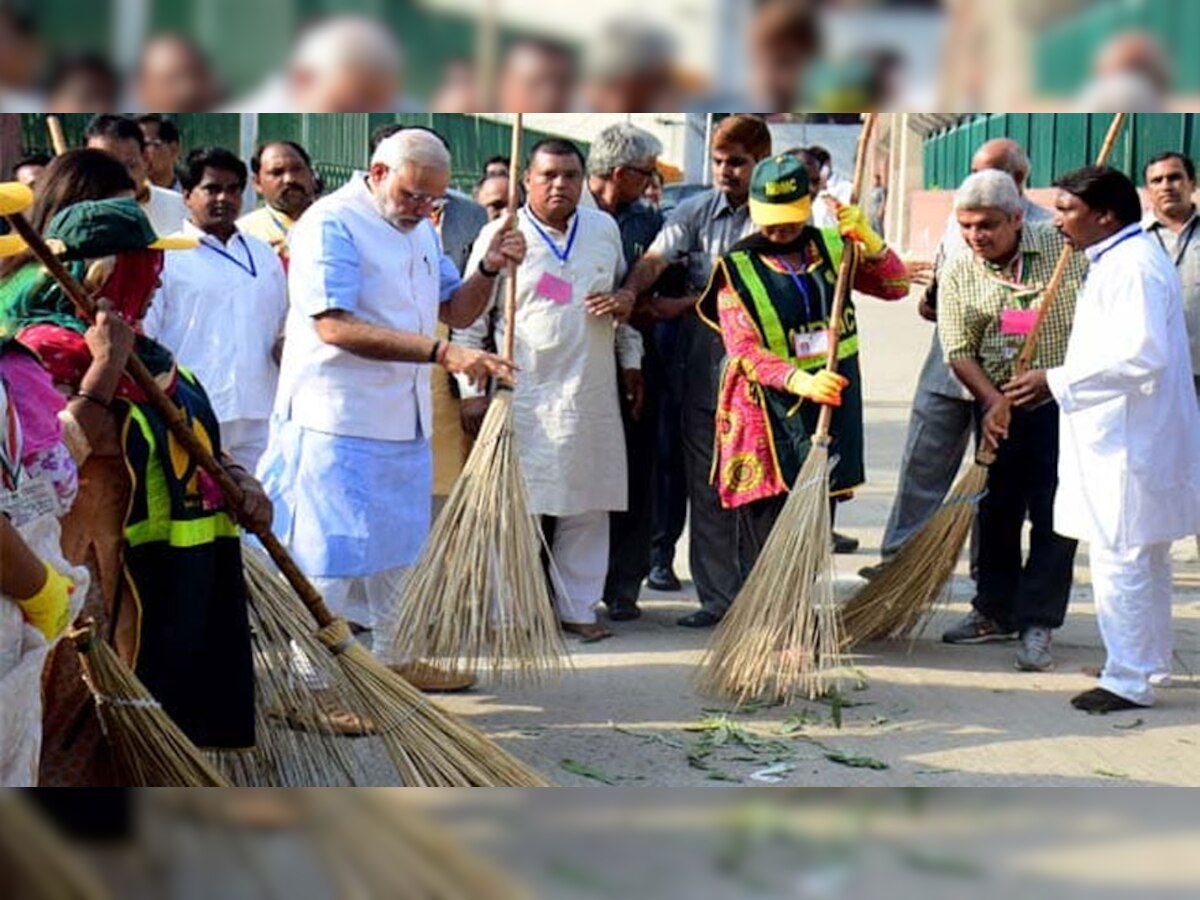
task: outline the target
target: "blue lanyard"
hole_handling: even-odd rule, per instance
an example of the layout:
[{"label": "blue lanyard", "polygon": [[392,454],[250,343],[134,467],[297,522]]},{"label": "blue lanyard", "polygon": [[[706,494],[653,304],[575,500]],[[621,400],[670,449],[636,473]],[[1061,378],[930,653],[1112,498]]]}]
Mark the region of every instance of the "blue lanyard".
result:
[{"label": "blue lanyard", "polygon": [[257,272],[252,253],[243,236],[239,234],[237,236],[246,254],[248,262],[244,263],[228,252],[223,247],[214,244],[205,239],[201,239],[201,244],[229,261],[248,274],[253,278],[257,278]]},{"label": "blue lanyard", "polygon": [[[780,263],[786,269],[787,273],[800,292],[804,300],[806,312],[806,323],[812,323],[813,321],[810,293],[806,284],[795,268],[783,257],[778,257]],[[822,314],[824,314],[824,309],[822,308]]]},{"label": "blue lanyard", "polygon": [[[1191,243],[1193,237],[1197,229],[1197,225],[1200,224],[1200,213],[1197,213],[1192,219],[1185,234],[1181,235],[1180,240],[1177,245],[1177,252],[1174,261],[1174,265],[1178,268],[1184,259]],[[1161,228],[1167,226],[1160,226],[1159,230],[1155,228],[1154,235],[1165,252],[1166,250],[1166,244],[1161,235]]]},{"label": "blue lanyard", "polygon": [[1109,252],[1129,240],[1140,236],[1145,233],[1140,228],[1136,231],[1131,231],[1109,246],[1096,256],[1093,265],[1100,262]]},{"label": "blue lanyard", "polygon": [[569,233],[565,249],[560,250],[556,242],[541,226],[532,214],[526,213],[527,217],[539,235],[560,263],[564,265],[568,263],[576,238],[579,224],[579,218],[578,213]]}]

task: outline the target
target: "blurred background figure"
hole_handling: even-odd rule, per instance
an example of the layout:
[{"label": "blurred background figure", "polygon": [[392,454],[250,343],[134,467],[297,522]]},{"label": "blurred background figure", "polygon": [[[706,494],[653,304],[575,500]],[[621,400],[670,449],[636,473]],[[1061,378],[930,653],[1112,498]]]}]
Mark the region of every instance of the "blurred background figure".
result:
[{"label": "blurred background figure", "polygon": [[104,151],[122,163],[137,187],[136,199],[159,236],[171,235],[181,230],[188,214],[182,197],[176,192],[154,185],[149,178],[145,138],[139,125],[132,118],[111,114],[102,114],[94,117],[88,125],[85,135],[87,148]]},{"label": "blurred background figure", "polygon": [[498,176],[508,177],[510,163],[508,157],[499,155],[488,158],[484,163],[483,174],[485,177]]},{"label": "blurred background figure", "polygon": [[0,110],[31,111],[39,107],[42,101],[38,87],[38,79],[42,62],[42,46],[37,32],[35,20],[31,14],[14,10],[7,4],[0,7]]},{"label": "blurred background figure", "polygon": [[1085,88],[1078,102],[1080,112],[1158,112],[1164,109],[1171,81],[1171,65],[1166,50],[1155,36],[1141,32],[1126,32],[1113,38],[1097,52],[1094,63],[1092,80]]},{"label": "blurred background figure", "polygon": [[643,194],[643,199],[657,210],[661,208],[663,199],[664,179],[661,171],[656,168],[651,175],[648,183]]},{"label": "blurred background figure", "polygon": [[230,111],[353,112],[393,112],[411,109],[412,105],[403,99],[403,60],[401,48],[384,26],[370,17],[340,16],[319,21],[302,33],[291,56],[286,73],[271,79],[262,88]]},{"label": "blurred background figure", "polygon": [[12,166],[12,179],[31,188],[35,187],[38,180],[45,168],[50,162],[51,158],[46,153],[34,153],[21,158]]},{"label": "blurred background figure", "polygon": [[196,44],[186,37],[176,34],[164,34],[150,39],[143,49],[137,64],[134,87],[137,106],[147,111],[170,112],[202,112],[214,109],[219,102],[221,92],[208,60]]},{"label": "blurred background figure", "polygon": [[250,166],[255,190],[262,202],[259,208],[241,217],[237,223],[238,229],[268,243],[287,267],[288,259],[287,237],[295,223],[316,199],[319,193],[317,177],[308,151],[301,144],[288,140],[269,142],[260,147],[252,157]]},{"label": "blurred background figure", "polygon": [[497,110],[505,112],[540,113],[566,112],[570,109],[578,78],[576,64],[570,52],[565,46],[543,40],[521,39],[510,45],[502,60],[498,80]]},{"label": "blurred background figure", "polygon": [[179,192],[181,188],[175,167],[181,152],[180,134],[174,122],[158,113],[148,113],[138,117],[137,122],[145,139],[145,152],[149,179],[152,184]]},{"label": "blurred background figure", "polygon": [[433,112],[446,113],[469,113],[484,108],[477,93],[477,81],[478,77],[474,63],[469,60],[460,59],[450,61],[444,69],[441,82],[435,92],[429,107]]},{"label": "blurred background figure", "polygon": [[507,174],[501,175],[485,175],[479,179],[475,187],[474,200],[486,210],[488,222],[505,215],[508,200],[509,178]]},{"label": "blurred background figure", "polygon": [[652,112],[677,110],[682,102],[675,75],[675,41],[669,33],[655,26],[634,20],[617,20],[610,23],[587,48],[585,62],[585,81],[583,87],[583,104],[589,112],[606,113]]},{"label": "blurred background figure", "polygon": [[46,99],[46,110],[51,113],[95,113],[112,112],[118,107],[122,90],[120,76],[111,64],[99,55],[88,53],[81,55],[62,57],[55,63],[47,80]]},{"label": "blurred background figure", "polygon": [[809,0],[759,0],[748,29],[747,72],[750,106],[767,111],[787,111],[797,109],[802,90],[805,70],[821,49],[820,23],[815,4]]}]

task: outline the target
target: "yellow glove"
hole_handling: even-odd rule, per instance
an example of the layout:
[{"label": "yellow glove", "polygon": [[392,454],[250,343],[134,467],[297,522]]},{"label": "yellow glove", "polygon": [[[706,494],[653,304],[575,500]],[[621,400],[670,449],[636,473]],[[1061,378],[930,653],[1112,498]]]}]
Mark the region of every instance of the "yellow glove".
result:
[{"label": "yellow glove", "polygon": [[837,407],[841,405],[841,393],[849,384],[849,379],[824,369],[814,375],[797,368],[788,378],[786,387],[789,392],[823,405]]},{"label": "yellow glove", "polygon": [[48,641],[55,640],[69,625],[69,599],[75,588],[75,584],[68,578],[60,574],[48,564],[44,564],[47,572],[47,580],[39,592],[29,599],[16,601],[27,622],[39,630]]},{"label": "yellow glove", "polygon": [[839,232],[845,239],[853,241],[861,246],[867,257],[873,259],[877,258],[885,252],[886,245],[882,237],[872,229],[862,208],[858,206],[840,205],[837,214]]}]

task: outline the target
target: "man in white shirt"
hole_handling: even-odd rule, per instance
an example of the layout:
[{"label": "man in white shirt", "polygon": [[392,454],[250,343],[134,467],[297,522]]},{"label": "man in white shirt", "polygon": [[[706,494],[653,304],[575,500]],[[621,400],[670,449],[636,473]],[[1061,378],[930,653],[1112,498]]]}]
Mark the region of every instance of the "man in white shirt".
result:
[{"label": "man in white shirt", "polygon": [[[631,291],[614,291],[626,270],[617,223],[607,213],[578,205],[584,185],[584,158],[572,143],[551,138],[533,146],[525,178],[528,201],[518,215],[518,226],[530,249],[518,271],[514,355],[520,369],[513,398],[515,431],[532,514],[542,516],[555,570],[555,601],[563,629],[588,641],[610,636],[597,621],[596,608],[603,596],[608,565],[609,513],[627,507],[626,457],[616,369],[641,369],[643,347],[639,333],[618,323],[631,312],[635,296]],[[484,250],[506,224],[503,219],[485,226],[474,246],[468,272],[485,263]],[[480,347],[489,325],[486,312],[461,338]],[[503,347],[505,322],[497,322],[496,344]],[[500,283],[492,299],[504,297]],[[475,393],[464,383],[464,396]]]},{"label": "man in white shirt", "polygon": [[161,286],[144,321],[144,330],[173,351],[180,363],[194,371],[204,385],[220,423],[224,449],[248,471],[253,472],[266,447],[270,417],[278,381],[278,347],[288,309],[286,280],[282,265],[269,245],[240,231],[235,223],[240,212],[247,176],[246,165],[232,153],[220,148],[200,148],[189,154],[181,179],[190,216],[182,232],[200,240],[200,247],[192,254],[172,254],[164,264]]},{"label": "man in white shirt", "polygon": [[[511,375],[512,366],[491,354],[434,338],[438,319],[465,328],[485,309],[500,269],[525,257],[521,233],[506,229],[477,244],[481,262],[465,281],[442,251],[427,216],[444,195],[450,181],[450,155],[436,135],[410,128],[383,141],[374,152],[369,173],[355,173],[344,187],[314,203],[297,223],[290,236],[289,307],[280,378],[267,452],[259,465],[265,487],[277,505],[274,528],[337,615],[372,630],[373,651],[386,663],[394,664],[395,630],[404,580],[425,544],[431,517],[433,424],[430,379],[434,363],[477,382]],[[428,686],[410,669],[400,669],[418,687]]]},{"label": "man in white shirt", "polygon": [[1197,407],[1178,274],[1154,237],[1142,231],[1140,198],[1131,180],[1112,168],[1087,167],[1057,179],[1056,225],[1071,244],[1087,254],[1091,267],[1076,312],[1063,366],[1030,372],[1004,387],[1016,406],[1033,406],[1052,398],[1060,406],[1061,446],[1054,518],[1055,532],[1088,541],[1097,620],[1108,655],[1098,686],[1071,699],[1073,707],[1093,714],[1149,706],[1154,702],[1152,684],[1170,672],[1172,593],[1171,542],[1200,531],[1200,411]]},{"label": "man in white shirt", "polygon": [[175,192],[152,184],[149,180],[145,138],[141,129],[134,119],[116,114],[99,114],[91,120],[85,132],[86,146],[109,153],[125,165],[137,188],[136,198],[157,233],[161,236],[174,234],[181,230],[189,214],[182,198]]}]

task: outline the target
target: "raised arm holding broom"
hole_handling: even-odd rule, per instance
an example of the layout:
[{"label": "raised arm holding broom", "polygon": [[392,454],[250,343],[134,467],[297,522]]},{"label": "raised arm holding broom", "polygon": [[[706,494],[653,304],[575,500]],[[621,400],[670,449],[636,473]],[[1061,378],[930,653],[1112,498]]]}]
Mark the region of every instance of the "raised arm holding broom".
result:
[{"label": "raised arm holding broom", "polygon": [[[743,569],[752,564],[744,585],[717,632],[696,681],[700,690],[742,702],[768,694],[787,701],[799,693],[814,697],[825,690],[838,663],[838,620],[833,601],[830,492],[834,407],[854,399],[840,417],[842,460],[831,478],[839,490],[851,490],[862,481],[860,392],[843,393],[848,381],[836,373],[843,359],[857,379],[856,348],[841,339],[851,287],[861,278],[860,287],[888,300],[908,294],[902,264],[875,234],[855,226],[853,199],[861,189],[875,116],[868,116],[860,134],[851,205],[839,211],[841,256],[831,308],[827,306],[828,283],[833,281],[832,251],[840,242],[807,226],[810,210],[808,178],[800,164],[783,156],[759,162],[752,184],[751,214],[761,233],[742,242],[723,258],[698,306],[700,317],[712,325],[717,314],[728,353],[718,413],[720,442],[715,468],[722,505],[739,510],[748,531],[769,531],[756,558],[738,553]],[[796,403],[787,394],[813,401],[817,406]],[[771,452],[757,452],[765,441]]]}]

